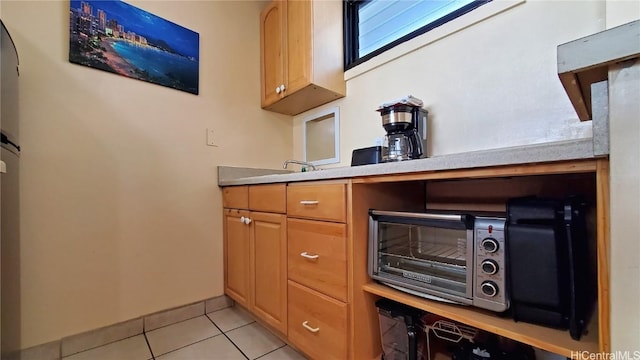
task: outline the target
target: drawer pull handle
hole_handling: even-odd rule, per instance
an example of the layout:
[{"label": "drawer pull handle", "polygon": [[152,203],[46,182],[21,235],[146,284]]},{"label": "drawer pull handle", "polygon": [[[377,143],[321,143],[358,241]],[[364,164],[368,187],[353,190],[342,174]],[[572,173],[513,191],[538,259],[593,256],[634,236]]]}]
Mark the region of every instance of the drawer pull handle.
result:
[{"label": "drawer pull handle", "polygon": [[319,257],[319,255],[315,254],[317,255],[309,255],[307,252],[303,252],[299,255],[308,259],[318,259]]},{"label": "drawer pull handle", "polygon": [[316,205],[320,202],[316,200],[302,200],[301,199],[300,204],[305,205]]},{"label": "drawer pull handle", "polygon": [[308,321],[304,321],[302,324],[302,326],[306,328],[309,331],[313,333],[317,333],[320,329],[321,328],[313,328],[308,325]]}]

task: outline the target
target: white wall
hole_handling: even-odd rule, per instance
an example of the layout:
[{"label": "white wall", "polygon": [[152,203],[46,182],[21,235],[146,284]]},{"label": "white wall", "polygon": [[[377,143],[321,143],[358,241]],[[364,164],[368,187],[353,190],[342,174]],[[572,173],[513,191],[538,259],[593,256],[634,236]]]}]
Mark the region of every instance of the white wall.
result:
[{"label": "white wall", "polygon": [[[610,75],[610,95],[611,99],[618,94],[635,94],[636,98],[631,98],[626,102],[618,100],[610,101],[610,137],[611,149],[610,153],[611,187],[611,242],[610,247],[611,269],[611,344],[613,350],[640,350],[640,307],[637,302],[640,297],[640,267],[638,263],[640,256],[640,245],[637,240],[637,235],[640,230],[640,213],[638,199],[640,195],[640,106],[638,96],[640,89],[640,60],[632,67],[627,64],[617,68]],[[606,25],[607,29],[640,19],[640,1],[607,1]]]},{"label": "white wall", "polygon": [[[292,156],[291,118],[259,109],[259,14],[262,3],[251,1],[126,1],[150,12],[200,33],[200,96],[68,63],[69,1],[2,1],[2,17],[14,40],[20,54],[21,163],[21,347],[28,347],[160,310],[223,294],[221,195],[217,183],[216,165],[279,167],[283,160]],[[206,146],[206,127],[216,129],[218,147]]]},{"label": "white wall", "polygon": [[[558,45],[604,29],[605,2],[579,1],[543,1],[529,0],[506,11],[421,48],[349,80],[347,84],[347,96],[324,107],[339,106],[341,121],[341,166],[349,165],[352,149],[374,145],[374,138],[384,135],[379,114],[375,110],[381,103],[411,94],[423,100],[430,113],[429,155],[436,155],[587,137],[591,136],[590,123],[580,123],[558,79],[556,49]],[[294,124],[294,156],[302,157],[301,140],[302,120],[316,110],[297,115]]]},{"label": "white wall", "polygon": [[606,28],[609,29],[636,20],[640,19],[640,2],[633,0],[608,0],[606,3]]},{"label": "white wall", "polygon": [[609,79],[610,111],[610,168],[611,172],[610,231],[611,236],[610,249],[611,277],[610,290],[611,339],[612,349],[625,351],[636,350],[640,351],[640,309],[638,305],[640,296],[640,245],[637,234],[640,230],[640,204],[640,101],[640,60],[636,59],[634,66],[627,64],[611,67]]}]

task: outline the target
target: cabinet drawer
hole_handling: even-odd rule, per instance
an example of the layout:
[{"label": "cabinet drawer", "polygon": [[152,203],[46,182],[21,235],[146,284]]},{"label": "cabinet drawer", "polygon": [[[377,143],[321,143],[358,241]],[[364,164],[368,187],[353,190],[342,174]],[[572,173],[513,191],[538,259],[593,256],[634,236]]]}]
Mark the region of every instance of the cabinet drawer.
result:
[{"label": "cabinet drawer", "polygon": [[347,305],[289,280],[288,287],[289,304],[288,309],[288,337],[293,344],[313,359],[347,359]]},{"label": "cabinet drawer", "polygon": [[287,212],[288,216],[340,222],[346,222],[346,184],[329,184],[327,185],[291,185],[287,187]]},{"label": "cabinet drawer", "polygon": [[225,208],[248,209],[249,200],[248,186],[234,186],[230,187],[226,187],[222,188],[223,206]]},{"label": "cabinet drawer", "polygon": [[293,219],[289,218],[287,226],[288,232],[288,278],[294,281],[342,301],[347,301],[347,266],[346,243],[347,229],[345,224],[307,220]]},{"label": "cabinet drawer", "polygon": [[270,184],[266,185],[255,185],[249,186],[248,194],[249,202],[249,209],[255,211],[278,213],[286,213],[286,184]]}]

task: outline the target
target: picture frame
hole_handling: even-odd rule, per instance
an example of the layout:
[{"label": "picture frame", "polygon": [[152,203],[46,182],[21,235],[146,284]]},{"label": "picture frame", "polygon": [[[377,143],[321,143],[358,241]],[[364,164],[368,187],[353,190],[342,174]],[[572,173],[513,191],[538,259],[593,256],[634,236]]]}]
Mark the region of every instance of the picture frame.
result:
[{"label": "picture frame", "polygon": [[119,0],[70,0],[69,53],[69,62],[172,88],[197,95],[199,91],[199,34],[179,25]]}]

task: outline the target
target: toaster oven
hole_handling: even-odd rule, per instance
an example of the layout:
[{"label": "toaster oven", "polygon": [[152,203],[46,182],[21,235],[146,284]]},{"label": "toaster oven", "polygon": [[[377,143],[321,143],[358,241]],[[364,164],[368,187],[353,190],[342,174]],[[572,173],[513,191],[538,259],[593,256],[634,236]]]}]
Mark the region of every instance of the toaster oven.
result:
[{"label": "toaster oven", "polygon": [[369,239],[368,272],[372,278],[384,284],[405,292],[431,299],[474,306],[498,312],[506,311],[510,305],[506,289],[505,238],[505,217],[497,215],[478,215],[467,213],[457,213],[429,211],[425,212],[405,212],[369,210]]}]

